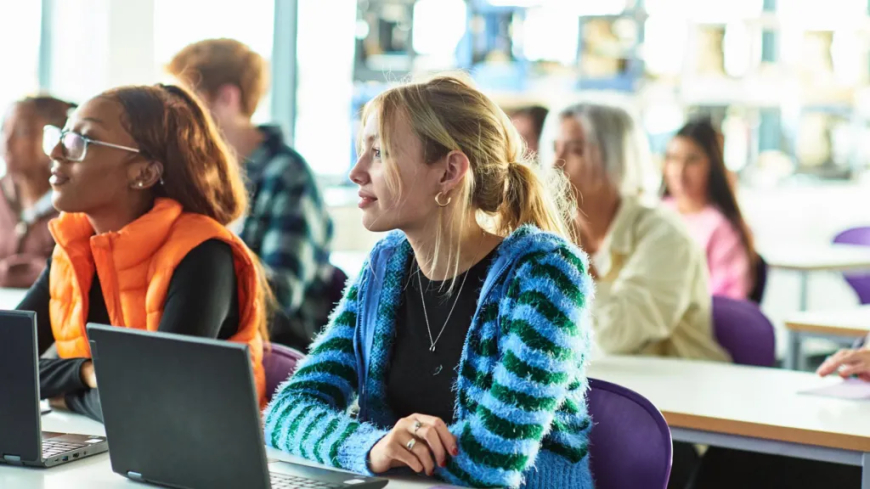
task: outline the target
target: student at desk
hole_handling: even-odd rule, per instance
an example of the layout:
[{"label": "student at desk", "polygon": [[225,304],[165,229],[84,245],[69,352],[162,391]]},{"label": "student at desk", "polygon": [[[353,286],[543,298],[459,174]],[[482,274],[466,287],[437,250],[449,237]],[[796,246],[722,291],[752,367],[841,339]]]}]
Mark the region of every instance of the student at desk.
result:
[{"label": "student at desk", "polygon": [[[587,455],[590,421],[585,400],[587,381],[585,372],[590,343],[587,309],[593,293],[584,255],[568,241],[567,204],[559,205],[561,188],[549,188],[523,159],[524,145],[506,115],[490,100],[462,78],[441,75],[429,81],[404,85],[384,92],[366,105],[359,160],[349,176],[359,187],[364,226],[371,231],[394,231],[374,248],[359,278],[351,285],[328,326],[294,376],[277,393],[265,413],[265,440],[269,445],[309,459],[361,473],[382,473],[392,468],[407,467],[460,485],[480,487],[592,488]],[[356,418],[345,412],[357,396],[360,410]]]},{"label": "student at desk", "polygon": [[75,105],[52,97],[39,96],[25,98],[13,104],[4,118],[2,128],[2,158],[6,165],[6,174],[0,181],[0,287],[26,288],[31,286],[45,267],[45,261],[50,255],[54,247],[54,242],[48,229],[48,222],[58,214],[52,205],[49,182],[50,170],[50,161],[41,148],[43,127],[48,124],[64,126],[68,113]]},{"label": "student at desk", "polygon": [[192,88],[206,105],[229,145],[237,154],[245,174],[250,205],[243,217],[229,226],[261,260],[280,309],[270,322],[270,340],[305,351],[325,323],[340,296],[346,277],[329,263],[333,225],[312,170],[301,155],[288,146],[278,125],[256,126],[251,119],[268,87],[268,68],[262,57],[247,46],[233,39],[207,39],[187,46],[174,56],[167,68],[170,73]]},{"label": "student at desk", "polygon": [[680,214],[693,238],[706,251],[710,293],[740,299],[747,299],[754,285],[753,270],[756,257],[751,233],[743,218],[728,178],[719,136],[709,120],[690,121],[676,134],[667,147],[664,169],[664,182],[665,204]]},{"label": "student at desk", "polygon": [[596,342],[606,353],[625,354],[642,354],[722,361],[728,361],[728,355],[717,343],[713,336],[711,320],[711,299],[708,290],[704,255],[677,218],[656,205],[641,201],[644,178],[644,151],[631,116],[620,107],[579,103],[558,114],[554,164],[565,172],[573,186],[579,206],[575,221],[583,248],[592,255],[592,272],[596,279],[596,298],[593,309]]},{"label": "student at desk", "polygon": [[122,87],[110,90],[90,100],[77,109],[63,129],[46,125],[43,150],[51,157],[52,201],[62,215],[49,224],[57,244],[46,268],[17,309],[37,312],[39,354],[55,344],[59,358],[40,361],[40,386],[42,398],[51,398],[55,405],[101,419],[97,386],[85,324],[89,322],[223,339],[249,344],[260,401],[265,404],[265,380],[262,365],[263,343],[266,339],[264,306],[267,290],[255,256],[224,225],[241,215],[247,203],[240,171],[202,105],[188,92],[172,85]]}]

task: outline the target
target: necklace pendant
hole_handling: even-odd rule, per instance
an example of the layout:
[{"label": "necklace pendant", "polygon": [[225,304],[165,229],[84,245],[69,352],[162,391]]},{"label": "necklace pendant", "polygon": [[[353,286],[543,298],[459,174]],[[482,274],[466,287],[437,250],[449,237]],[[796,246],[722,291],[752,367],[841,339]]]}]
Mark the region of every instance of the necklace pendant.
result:
[{"label": "necklace pendant", "polygon": [[436,345],[434,344],[430,346],[429,351],[433,353],[434,353],[436,349]]},{"label": "necklace pendant", "polygon": [[434,369],[434,371],[432,375],[435,376],[439,375],[442,371],[444,366],[440,365],[438,367]]}]

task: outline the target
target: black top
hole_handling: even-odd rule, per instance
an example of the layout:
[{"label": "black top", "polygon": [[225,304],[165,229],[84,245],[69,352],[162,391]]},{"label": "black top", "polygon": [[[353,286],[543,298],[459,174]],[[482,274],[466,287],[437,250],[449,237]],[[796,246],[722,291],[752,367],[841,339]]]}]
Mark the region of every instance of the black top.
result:
[{"label": "black top", "polygon": [[[401,418],[417,413],[439,417],[448,425],[454,421],[454,387],[458,374],[457,369],[482,287],[495,252],[493,251],[462,275],[457,276],[453,294],[446,295],[451,281],[430,281],[419,270],[415,260],[411,260],[410,269],[396,317],[396,332],[386,386],[386,394],[389,405],[396,416]],[[437,337],[449,315],[449,321],[436,345],[434,353],[430,351],[431,344],[424,313],[424,300],[433,340]],[[423,287],[423,295],[425,299],[421,299],[420,282]]]},{"label": "black top", "polygon": [[[239,302],[232,250],[228,244],[218,240],[208,240],[193,249],[182,259],[171,278],[158,331],[210,338],[227,339],[237,332],[239,321]],[[81,380],[80,369],[86,358],[73,359],[40,359],[40,397],[46,399],[64,395],[69,409],[102,421],[102,417],[97,390],[88,388]],[[39,355],[43,354],[54,342],[49,313],[49,275],[51,262],[49,258],[48,265],[16,309],[36,312]],[[89,295],[89,306],[87,322],[111,324],[98,276],[95,272]]]}]

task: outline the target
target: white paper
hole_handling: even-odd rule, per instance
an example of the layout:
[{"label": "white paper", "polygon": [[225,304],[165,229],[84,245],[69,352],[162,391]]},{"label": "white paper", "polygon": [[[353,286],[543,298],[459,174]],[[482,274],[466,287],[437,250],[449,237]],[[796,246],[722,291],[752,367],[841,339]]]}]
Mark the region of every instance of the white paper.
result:
[{"label": "white paper", "polygon": [[799,393],[852,400],[870,400],[870,382],[866,382],[859,379],[849,378],[842,382],[802,391]]}]

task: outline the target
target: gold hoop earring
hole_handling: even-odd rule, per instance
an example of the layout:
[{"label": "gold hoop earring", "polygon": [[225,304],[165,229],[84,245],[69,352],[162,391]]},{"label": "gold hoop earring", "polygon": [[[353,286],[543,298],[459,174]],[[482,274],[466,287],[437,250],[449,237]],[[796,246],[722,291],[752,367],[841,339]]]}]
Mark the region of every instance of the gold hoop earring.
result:
[{"label": "gold hoop earring", "polygon": [[439,192],[435,197],[435,201],[438,206],[443,208],[444,207],[448,206],[452,201],[452,197],[448,197],[447,202],[443,203],[440,201],[441,195],[442,197],[443,192]]}]

